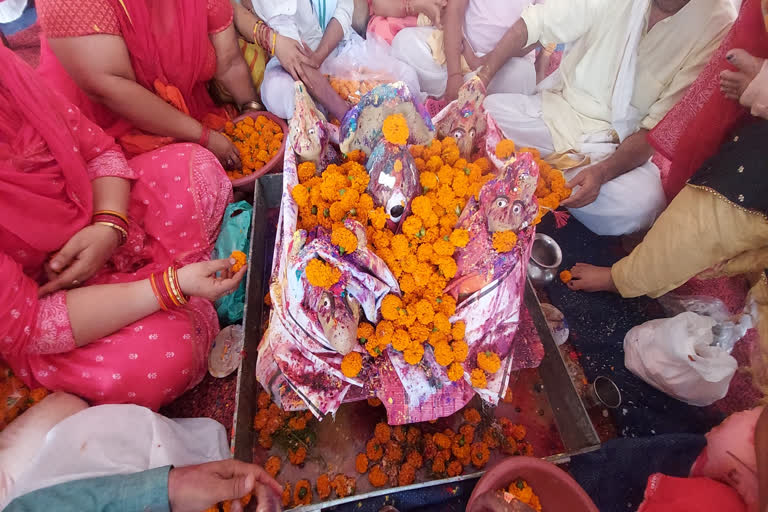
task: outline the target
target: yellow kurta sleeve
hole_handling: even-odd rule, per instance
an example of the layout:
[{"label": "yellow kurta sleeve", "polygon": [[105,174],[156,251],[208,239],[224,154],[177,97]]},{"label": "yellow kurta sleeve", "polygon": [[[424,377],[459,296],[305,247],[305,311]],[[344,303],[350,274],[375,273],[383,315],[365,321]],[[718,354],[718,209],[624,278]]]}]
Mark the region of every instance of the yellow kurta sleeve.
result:
[{"label": "yellow kurta sleeve", "polygon": [[656,102],[651,105],[646,116],[641,120],[641,128],[651,130],[660,122],[670,109],[679,101],[707,64],[711,57],[732,25],[728,23],[719,33],[708,38],[700,38],[710,42],[693,51],[685,60],[680,70],[662,92]]},{"label": "yellow kurta sleeve", "polygon": [[567,43],[573,42],[585,34],[592,26],[599,13],[604,9],[611,9],[611,2],[619,0],[547,0],[546,3],[531,5],[524,10],[521,17],[527,25],[528,39],[526,46],[539,42],[545,45]]}]

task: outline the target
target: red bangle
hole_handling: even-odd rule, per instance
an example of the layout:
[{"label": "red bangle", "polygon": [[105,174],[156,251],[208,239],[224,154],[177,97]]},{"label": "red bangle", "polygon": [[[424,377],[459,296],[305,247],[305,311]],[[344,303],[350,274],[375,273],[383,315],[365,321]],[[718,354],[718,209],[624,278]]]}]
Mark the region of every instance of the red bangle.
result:
[{"label": "red bangle", "polygon": [[158,303],[160,307],[163,311],[168,311],[168,307],[165,302],[158,288],[156,281],[156,274],[152,273],[149,278],[152,289]]},{"label": "red bangle", "polygon": [[203,125],[202,130],[202,132],[198,143],[203,147],[207,148],[209,140],[210,133],[210,129],[207,126]]}]

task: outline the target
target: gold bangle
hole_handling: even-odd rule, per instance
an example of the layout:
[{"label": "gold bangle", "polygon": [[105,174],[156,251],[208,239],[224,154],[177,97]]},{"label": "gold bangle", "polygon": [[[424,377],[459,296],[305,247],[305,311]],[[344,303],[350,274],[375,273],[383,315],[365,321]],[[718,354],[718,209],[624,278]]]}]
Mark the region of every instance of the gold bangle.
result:
[{"label": "gold bangle", "polygon": [[128,234],[126,230],[120,226],[116,224],[110,222],[104,221],[98,221],[93,223],[95,225],[102,225],[110,227],[116,230],[120,233],[123,244],[127,240]]},{"label": "gold bangle", "polygon": [[255,100],[251,100],[251,101],[245,103],[240,106],[239,109],[241,113],[246,110],[253,110],[260,111],[264,110],[264,108],[262,104]]},{"label": "gold bangle", "polygon": [[118,217],[125,221],[127,225],[128,219],[126,215],[116,211],[112,210],[98,210],[93,213],[93,217],[94,216],[101,214],[113,215]]},{"label": "gold bangle", "polygon": [[273,30],[272,39],[272,44],[271,55],[273,56],[275,55],[276,47],[276,38],[277,34],[276,31]]},{"label": "gold bangle", "polygon": [[174,305],[177,307],[181,306],[177,299],[174,295],[173,290],[170,283],[170,277],[168,274],[168,269],[163,274],[163,280],[166,287],[166,291],[167,291]]},{"label": "gold bangle", "polygon": [[188,302],[183,293],[181,292],[175,267],[170,266],[168,270],[169,274],[169,281],[171,285],[171,288],[176,298],[182,306]]}]

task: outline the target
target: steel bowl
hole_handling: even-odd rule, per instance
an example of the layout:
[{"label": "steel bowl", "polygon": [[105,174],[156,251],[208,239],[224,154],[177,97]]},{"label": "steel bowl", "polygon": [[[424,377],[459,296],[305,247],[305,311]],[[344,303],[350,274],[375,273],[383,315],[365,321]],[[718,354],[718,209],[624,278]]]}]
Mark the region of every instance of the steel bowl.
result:
[{"label": "steel bowl", "polygon": [[527,271],[527,275],[535,286],[543,286],[549,284],[557,277],[558,271],[562,262],[562,253],[558,244],[551,237],[537,232],[534,239]]}]

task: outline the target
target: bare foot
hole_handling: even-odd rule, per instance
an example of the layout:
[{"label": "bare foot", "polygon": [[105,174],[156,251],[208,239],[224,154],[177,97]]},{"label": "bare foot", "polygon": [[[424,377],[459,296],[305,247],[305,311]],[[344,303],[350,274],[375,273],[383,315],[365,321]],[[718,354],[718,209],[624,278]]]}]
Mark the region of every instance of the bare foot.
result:
[{"label": "bare foot", "polygon": [[721,90],[725,96],[729,99],[738,101],[746,88],[759,72],[763,64],[764,60],[753,56],[744,50],[740,49],[734,49],[729,51],[725,59],[739,70],[737,71],[724,70],[720,73],[720,82]]},{"label": "bare foot", "polygon": [[573,290],[592,292],[603,291],[618,292],[613,282],[610,267],[599,267],[582,263],[578,263],[571,269],[572,279],[567,286]]}]

